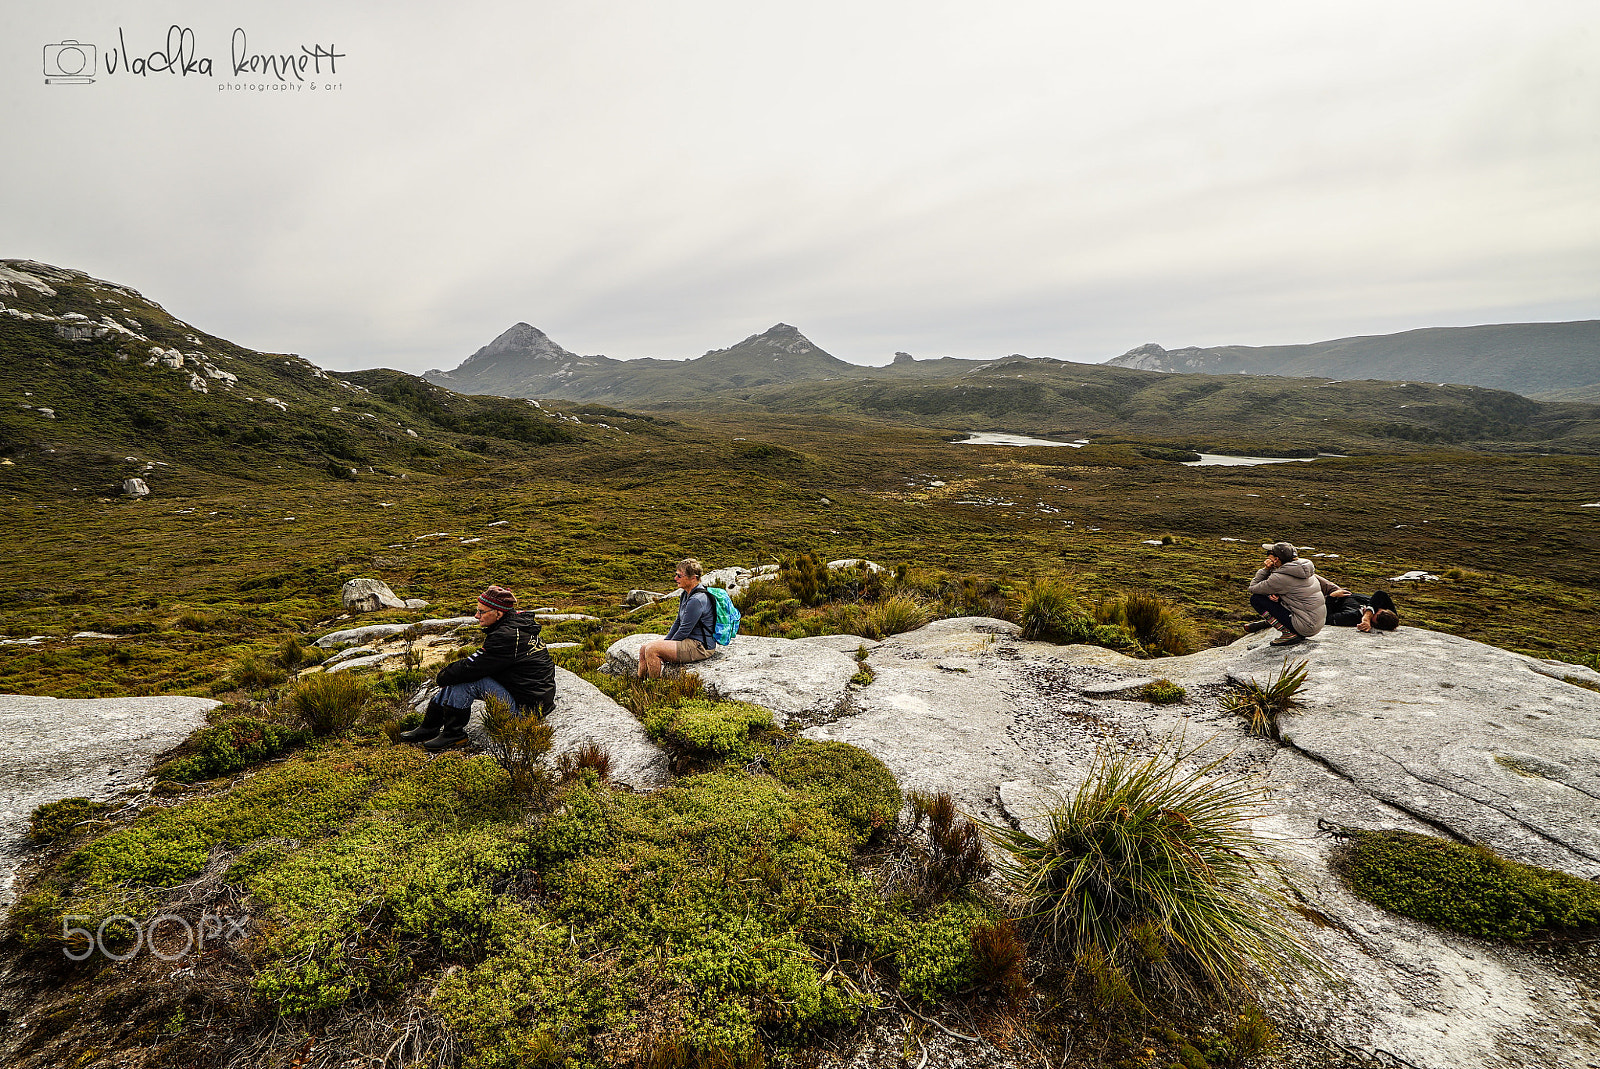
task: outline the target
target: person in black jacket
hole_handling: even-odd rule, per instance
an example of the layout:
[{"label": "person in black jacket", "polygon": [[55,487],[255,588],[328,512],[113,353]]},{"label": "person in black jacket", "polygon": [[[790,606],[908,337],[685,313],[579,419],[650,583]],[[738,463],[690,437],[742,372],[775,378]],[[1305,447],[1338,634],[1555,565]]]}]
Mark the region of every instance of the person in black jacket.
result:
[{"label": "person in black jacket", "polygon": [[542,717],[553,708],[555,695],[554,663],[540,637],[541,626],[532,613],[517,613],[515,594],[496,584],[479,596],[475,617],[486,633],[482,647],[470,656],[444,665],[437,674],[438,692],[429,703],[422,725],[399,736],[407,742],[421,742],[434,753],[467,740],[466,728],[474,700],[494,696],[506,702],[514,710],[536,710]]}]

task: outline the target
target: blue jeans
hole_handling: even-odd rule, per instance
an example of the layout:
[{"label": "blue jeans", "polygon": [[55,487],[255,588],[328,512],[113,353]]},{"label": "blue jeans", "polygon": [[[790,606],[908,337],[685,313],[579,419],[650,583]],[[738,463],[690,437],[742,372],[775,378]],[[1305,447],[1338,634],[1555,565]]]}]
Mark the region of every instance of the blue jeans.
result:
[{"label": "blue jeans", "polygon": [[509,692],[493,678],[487,677],[470,682],[441,687],[435,698],[442,704],[455,709],[470,709],[474,701],[492,696],[497,697],[508,704],[514,713],[518,708],[518,704]]},{"label": "blue jeans", "polygon": [[1281,601],[1273,601],[1269,596],[1260,594],[1252,594],[1250,598],[1251,607],[1259,613],[1270,617],[1281,625],[1282,629],[1290,633],[1296,633],[1294,627],[1291,613]]}]

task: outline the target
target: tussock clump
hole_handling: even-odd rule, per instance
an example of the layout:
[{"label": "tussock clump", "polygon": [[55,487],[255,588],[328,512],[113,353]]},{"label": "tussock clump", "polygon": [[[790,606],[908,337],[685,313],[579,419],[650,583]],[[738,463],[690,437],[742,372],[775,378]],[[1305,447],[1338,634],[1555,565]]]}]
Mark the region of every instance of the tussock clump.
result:
[{"label": "tussock clump", "polygon": [[1348,842],[1334,860],[1334,866],[1359,896],[1387,910],[1472,936],[1518,940],[1543,933],[1600,926],[1600,886],[1568,874],[1512,861],[1482,846],[1461,844],[1406,831],[1344,829]]},{"label": "tussock clump", "polygon": [[1029,905],[1027,918],[1049,945],[1090,983],[1100,1001],[1112,1004],[1160,992],[1196,997],[1219,991],[1250,991],[1257,970],[1276,979],[1315,962],[1285,918],[1292,912],[1276,862],[1250,827],[1261,793],[1244,780],[1211,778],[1218,761],[1187,772],[1182,765],[1191,754],[1158,754],[1143,761],[1102,754],[1081,789],[1045,814],[1045,837],[988,825],[989,837],[1011,857],[1002,870]]},{"label": "tussock clump", "polygon": [[1303,660],[1292,665],[1286,657],[1280,672],[1264,685],[1253,679],[1235,682],[1233,688],[1224,695],[1221,702],[1222,711],[1242,716],[1247,722],[1247,731],[1254,736],[1280,739],[1279,717],[1296,706],[1295,695],[1306,682],[1310,663]]},{"label": "tussock clump", "polygon": [[256,691],[282,684],[286,678],[285,672],[256,656],[252,655],[241,660],[226,677],[225,689],[248,691]]},{"label": "tussock clump", "polygon": [[928,612],[909,596],[896,595],[873,605],[864,612],[863,620],[868,632],[864,637],[880,639],[918,629],[928,622]]},{"label": "tussock clump", "polygon": [[602,781],[608,781],[611,775],[613,760],[609,751],[598,743],[590,740],[576,749],[562,754],[557,761],[557,769],[562,782],[567,783],[575,781],[586,771],[592,771],[596,778]]},{"label": "tussock clump", "polygon": [[1078,605],[1073,591],[1064,580],[1054,577],[1035,578],[1026,590],[1019,611],[1019,620],[1024,638],[1061,644],[1082,644],[1094,641],[1094,622]]},{"label": "tussock clump", "polygon": [[1194,652],[1199,646],[1198,632],[1194,623],[1186,614],[1154,593],[1134,592],[1111,598],[1102,597],[1093,610],[1094,620],[1099,624],[1124,628],[1135,646],[1150,656],[1180,656]]},{"label": "tussock clump", "polygon": [[348,731],[357,724],[373,699],[371,687],[365,680],[349,672],[317,674],[302,680],[283,700],[283,708],[290,717],[296,719],[318,736],[336,735]]}]

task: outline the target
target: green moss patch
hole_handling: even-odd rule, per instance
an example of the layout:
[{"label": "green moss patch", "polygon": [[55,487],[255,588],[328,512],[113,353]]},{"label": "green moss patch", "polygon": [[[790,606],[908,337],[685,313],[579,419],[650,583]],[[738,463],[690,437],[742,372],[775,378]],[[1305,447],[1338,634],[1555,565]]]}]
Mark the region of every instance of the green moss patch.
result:
[{"label": "green moss patch", "polygon": [[309,737],[309,733],[250,717],[238,717],[195,732],[184,745],[181,754],[156,768],[155,773],[159,778],[187,783],[237,772],[281,754],[291,747],[303,744]]},{"label": "green moss patch", "polygon": [[842,742],[797,739],[768,762],[773,776],[790,788],[810,795],[827,805],[833,814],[854,829],[857,835],[864,837],[893,823],[901,810],[901,793],[893,775],[883,763],[865,750]]},{"label": "green moss patch", "polygon": [[1469,846],[1399,830],[1351,832],[1348,846],[1336,859],[1336,867],[1359,896],[1385,909],[1468,935],[1506,939],[1525,939],[1537,934],[1600,925],[1600,886],[1567,874],[1509,860],[1482,846]]},{"label": "green moss patch", "polygon": [[644,724],[652,739],[700,761],[748,761],[758,756],[757,735],[774,727],[772,713],[765,708],[744,702],[691,699],[672,705],[657,706],[645,711]]}]

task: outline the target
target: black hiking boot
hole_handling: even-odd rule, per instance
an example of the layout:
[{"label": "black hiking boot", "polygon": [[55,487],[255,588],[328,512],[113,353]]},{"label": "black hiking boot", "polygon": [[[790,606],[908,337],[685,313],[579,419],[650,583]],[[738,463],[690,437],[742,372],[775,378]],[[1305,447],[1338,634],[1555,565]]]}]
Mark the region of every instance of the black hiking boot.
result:
[{"label": "black hiking boot", "polygon": [[461,708],[442,706],[445,716],[443,725],[435,736],[423,744],[429,752],[438,752],[466,742],[470,737],[465,729],[471,716],[471,707]]},{"label": "black hiking boot", "polygon": [[398,739],[407,743],[422,744],[436,736],[445,721],[448,707],[442,705],[437,698],[430,700],[425,712],[423,721],[418,727],[399,733]]}]

